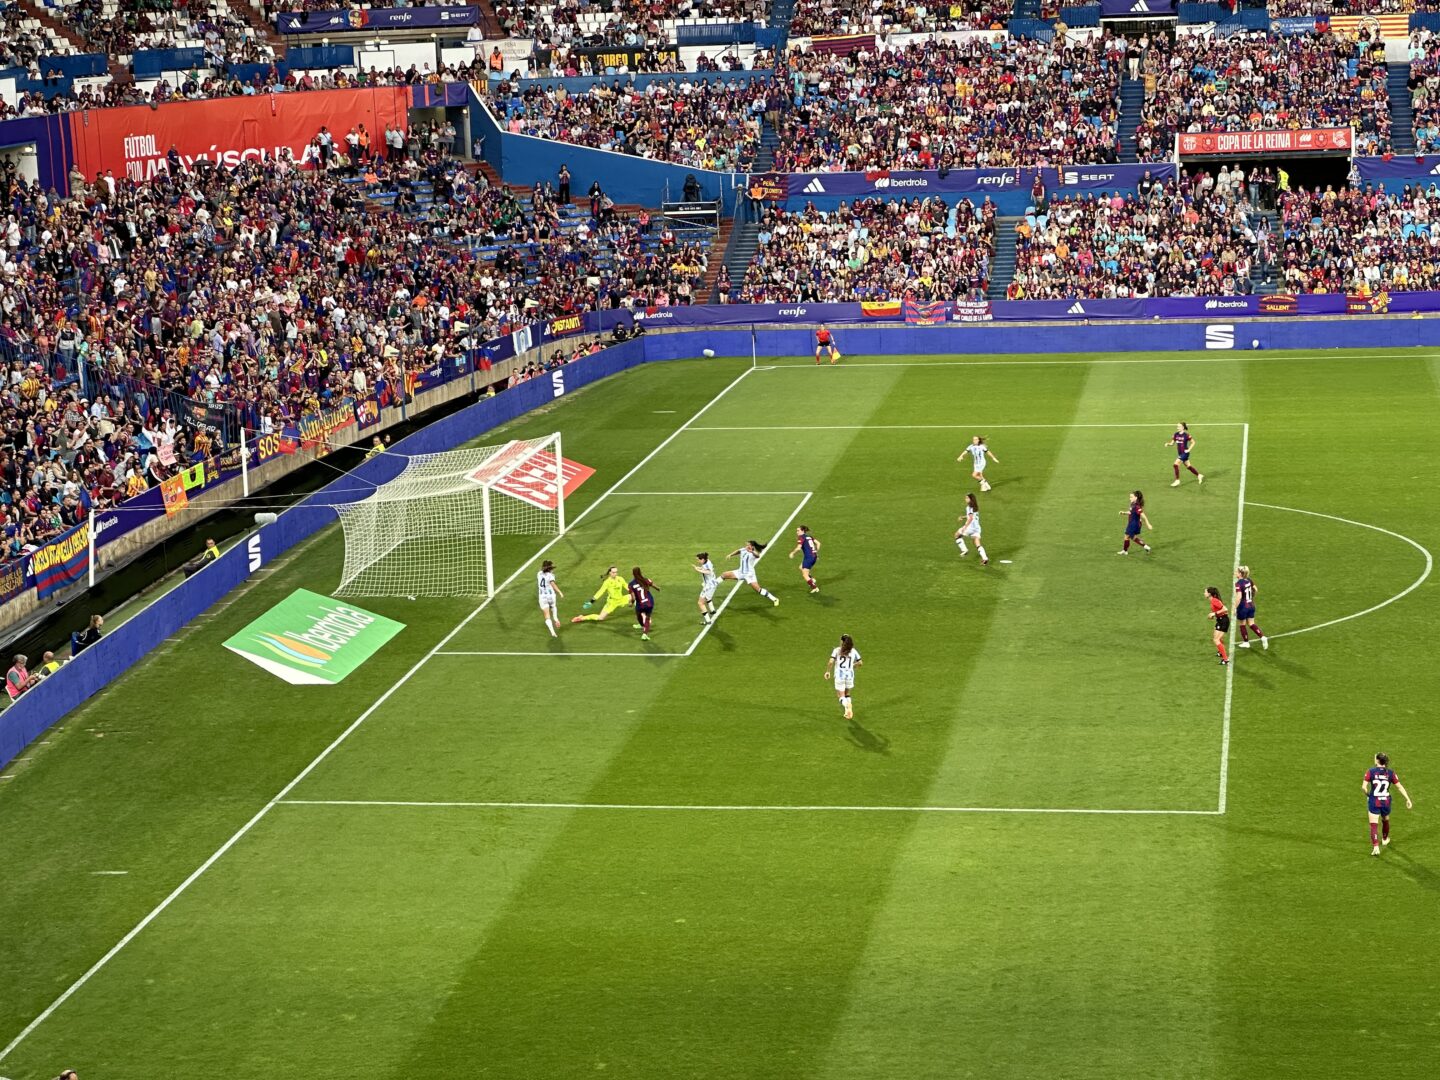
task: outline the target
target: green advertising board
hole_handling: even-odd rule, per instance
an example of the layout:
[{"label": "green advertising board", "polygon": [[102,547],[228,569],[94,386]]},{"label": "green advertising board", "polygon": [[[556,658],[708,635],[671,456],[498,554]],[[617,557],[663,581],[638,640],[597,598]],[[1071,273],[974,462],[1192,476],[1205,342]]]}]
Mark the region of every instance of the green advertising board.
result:
[{"label": "green advertising board", "polygon": [[342,681],[404,628],[404,624],[301,588],[224,643],[225,647],[293,685],[331,685]]}]

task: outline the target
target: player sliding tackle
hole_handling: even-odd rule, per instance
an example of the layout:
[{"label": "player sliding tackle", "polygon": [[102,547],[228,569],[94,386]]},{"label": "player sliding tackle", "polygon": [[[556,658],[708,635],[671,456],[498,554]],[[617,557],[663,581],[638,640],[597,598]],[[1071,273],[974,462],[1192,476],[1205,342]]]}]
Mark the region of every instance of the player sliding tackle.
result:
[{"label": "player sliding tackle", "polygon": [[578,615],[571,619],[572,624],[587,621],[603,622],[614,612],[629,605],[632,601],[628,584],[619,574],[618,566],[611,565],[593,597],[583,604],[583,609],[588,612],[595,603],[603,599],[604,603],[599,613]]}]

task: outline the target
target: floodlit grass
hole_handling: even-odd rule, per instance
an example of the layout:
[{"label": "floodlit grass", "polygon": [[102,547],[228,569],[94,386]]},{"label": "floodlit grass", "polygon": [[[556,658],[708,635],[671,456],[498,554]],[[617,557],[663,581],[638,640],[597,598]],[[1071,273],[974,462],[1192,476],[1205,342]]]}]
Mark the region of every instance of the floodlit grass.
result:
[{"label": "floodlit grass", "polygon": [[[805,364],[729,360],[654,365],[595,386],[507,429],[505,438],[563,430],[567,455],[599,470],[570,503],[571,530],[548,550],[573,615],[608,564],[639,565],[660,584],[653,641],[641,642],[626,616],[546,634],[532,595],[535,539],[503,538],[498,553],[514,583],[471,619],[477,600],[361,602],[408,628],[338,687],[288,687],[219,644],[296,588],[334,588],[341,540],[333,529],[279,564],[73,716],[0,783],[0,1047],[19,1034],[343,734],[325,758],[1,1061],[0,1075],[45,1080],[66,1066],[108,1080],[196,1074],[250,1080],[332,1077],[654,1078],[1341,1077],[1378,1052],[1397,1073],[1433,1072],[1440,944],[1431,927],[1440,879],[1434,698],[1435,584],[1348,622],[1417,581],[1440,529],[1427,455],[1436,419],[1437,358],[1419,353],[1083,357],[1065,364],[977,357]],[[1240,651],[1229,675],[1211,654],[1202,587],[1229,589],[1237,544],[1254,572],[1271,651]],[[702,635],[692,557],[774,537],[759,576],[784,602],[776,609],[746,589]],[[1417,801],[1382,858],[1370,858],[1358,781],[1375,749],[1385,749]],[[980,500],[991,566],[959,557],[950,538],[971,478],[955,456],[979,432],[1000,459]],[[854,724],[845,723],[821,671],[840,632],[863,650]],[[1155,553],[1116,558],[1127,491],[1145,490]],[[1188,420],[1206,482],[1171,489],[1169,433]],[[799,520],[823,541],[819,596],[807,596],[789,552]]]}]

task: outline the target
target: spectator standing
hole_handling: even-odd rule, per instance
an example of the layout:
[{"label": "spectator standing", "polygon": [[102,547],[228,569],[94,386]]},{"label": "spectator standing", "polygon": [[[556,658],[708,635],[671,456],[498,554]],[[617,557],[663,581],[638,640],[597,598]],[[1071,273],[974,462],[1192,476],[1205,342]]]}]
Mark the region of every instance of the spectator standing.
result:
[{"label": "spectator standing", "polygon": [[561,165],[557,179],[557,199],[561,205],[568,205],[571,201],[571,174],[566,164]]}]

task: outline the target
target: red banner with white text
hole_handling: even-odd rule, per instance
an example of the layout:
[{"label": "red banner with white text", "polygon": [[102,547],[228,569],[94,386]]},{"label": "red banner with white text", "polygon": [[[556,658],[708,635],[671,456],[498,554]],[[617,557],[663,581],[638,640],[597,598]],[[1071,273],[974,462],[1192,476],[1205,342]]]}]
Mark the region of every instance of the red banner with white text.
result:
[{"label": "red banner with white text", "polygon": [[118,179],[144,180],[168,169],[168,153],[174,148],[183,169],[190,170],[196,161],[207,160],[232,167],[244,160],[269,160],[286,148],[297,163],[311,164],[310,144],[322,126],[328,127],[338,150],[344,147],[344,137],[352,125],[364,124],[371,137],[371,147],[383,148],[385,127],[397,126],[408,131],[409,87],[382,87],[369,89],[291,92],[190,102],[96,110],[79,110],[69,114],[76,164],[89,181],[109,170]]},{"label": "red banner with white text", "polygon": [[1190,133],[1178,134],[1179,156],[1247,154],[1307,153],[1343,153],[1352,149],[1353,131],[1347,128]]}]

